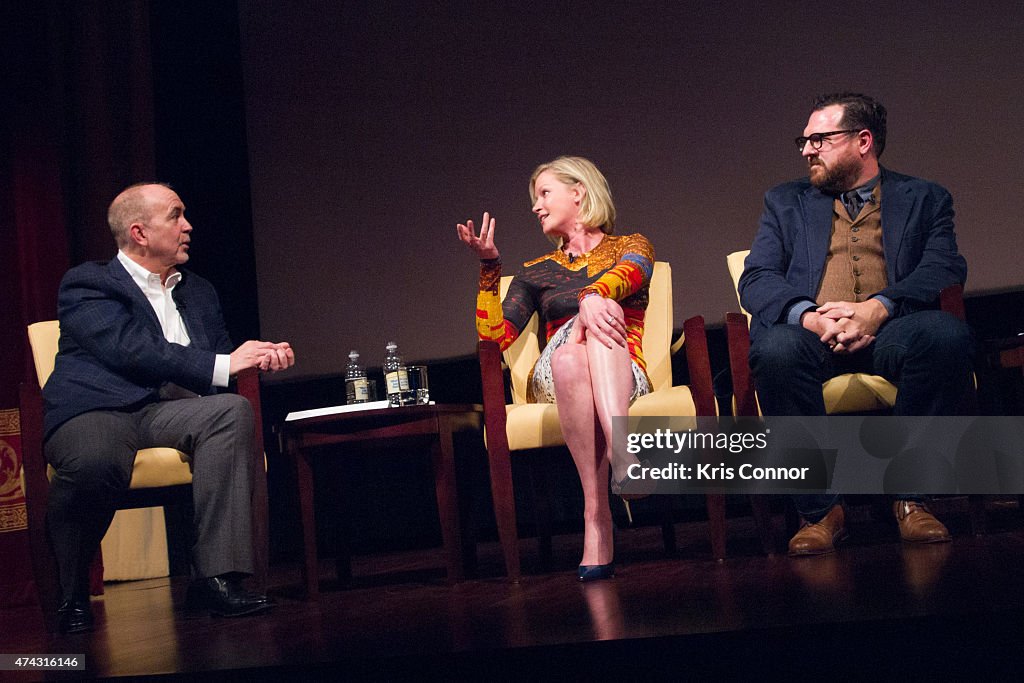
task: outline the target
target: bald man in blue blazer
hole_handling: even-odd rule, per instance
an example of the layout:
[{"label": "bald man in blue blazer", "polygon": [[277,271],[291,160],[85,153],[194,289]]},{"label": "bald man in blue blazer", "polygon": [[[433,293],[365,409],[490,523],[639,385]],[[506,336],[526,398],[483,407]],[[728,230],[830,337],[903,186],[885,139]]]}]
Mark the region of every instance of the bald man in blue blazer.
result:
[{"label": "bald man in blue blazer", "polygon": [[105,263],[86,263],[71,269],[62,280],[58,297],[60,340],[54,370],[43,389],[46,458],[55,470],[48,499],[47,527],[58,563],[63,597],[57,625],[65,632],[88,631],[93,623],[88,594],[88,567],[113,516],[114,502],[129,486],[136,450],[152,447],[174,447],[192,456],[195,541],[192,551],[193,579],[187,596],[190,604],[227,617],[264,611],[271,606],[265,596],[245,591],[240,580],[253,571],[250,522],[251,462],[254,418],[249,403],[237,395],[220,392],[237,372],[254,367],[266,371],[283,370],[295,362],[290,344],[249,341],[236,348],[230,342],[213,285],[181,267],[188,260],[192,230],[180,197],[167,185],[147,183],[126,188],[111,204],[107,218],[119,249],[115,258]]}]

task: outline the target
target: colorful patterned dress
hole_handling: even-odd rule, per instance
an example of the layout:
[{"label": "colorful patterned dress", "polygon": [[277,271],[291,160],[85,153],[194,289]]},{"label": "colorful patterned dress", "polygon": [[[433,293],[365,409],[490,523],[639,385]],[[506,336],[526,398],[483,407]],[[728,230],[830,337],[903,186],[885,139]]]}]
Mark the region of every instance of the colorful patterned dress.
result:
[{"label": "colorful patterned dress", "polygon": [[523,269],[512,281],[503,303],[499,296],[499,284],[502,272],[500,260],[481,261],[480,286],[477,302],[476,322],[479,339],[497,341],[503,351],[514,342],[535,311],[539,311],[547,344],[531,375],[527,397],[532,402],[555,402],[550,372],[550,356],[555,349],[567,340],[579,308],[579,300],[593,294],[615,299],[624,311],[628,351],[632,360],[634,379],[633,399],[650,391],[642,349],[645,312],[648,304],[649,285],[654,263],[654,251],[648,240],[639,234],[625,236],[605,235],[601,242],[590,252],[571,258],[559,249],[524,264]]}]

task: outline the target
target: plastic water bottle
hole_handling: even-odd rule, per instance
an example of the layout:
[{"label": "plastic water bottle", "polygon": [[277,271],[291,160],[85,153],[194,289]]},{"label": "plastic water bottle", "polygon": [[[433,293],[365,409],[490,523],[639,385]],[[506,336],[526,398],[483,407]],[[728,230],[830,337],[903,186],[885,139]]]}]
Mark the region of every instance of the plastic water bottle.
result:
[{"label": "plastic water bottle", "polygon": [[345,372],[346,394],[346,403],[351,404],[366,403],[369,399],[369,385],[365,370],[359,363],[359,353],[355,350],[351,350],[348,356],[349,360]]},{"label": "plastic water bottle", "polygon": [[407,371],[397,350],[397,345],[391,340],[386,346],[386,354],[383,367],[388,400],[391,407],[416,404],[415,392],[410,389]]}]

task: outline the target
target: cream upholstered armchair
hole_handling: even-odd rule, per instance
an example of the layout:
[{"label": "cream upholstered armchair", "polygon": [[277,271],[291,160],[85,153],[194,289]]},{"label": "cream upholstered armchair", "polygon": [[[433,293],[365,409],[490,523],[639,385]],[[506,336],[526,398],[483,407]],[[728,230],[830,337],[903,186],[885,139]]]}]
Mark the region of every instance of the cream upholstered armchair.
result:
[{"label": "cream upholstered armchair", "polygon": [[[56,629],[56,610],[61,597],[56,563],[45,531],[48,485],[52,470],[46,463],[43,450],[42,407],[41,389],[54,369],[59,339],[59,321],[51,320],[28,325],[28,335],[38,382],[22,384],[20,390],[24,483],[33,574],[48,630]],[[188,455],[171,448],[148,448],[137,452],[128,493],[118,504],[118,510],[158,508],[170,503],[189,501],[192,476]],[[255,580],[261,588],[266,584],[268,549],[267,491],[258,371],[252,370],[238,374],[236,390],[252,404],[255,420],[255,430],[252,504]],[[119,542],[115,537],[130,533],[162,533],[162,512],[116,526],[104,541],[104,552],[116,551],[119,545],[149,545],[166,558],[166,540],[162,538]]]},{"label": "cream upholstered armchair", "polygon": [[[527,404],[527,379],[540,354],[540,318],[535,314],[515,342],[502,354],[495,342],[479,342],[478,349],[482,375],[486,436],[495,512],[509,576],[517,580],[521,572],[511,474],[510,453],[564,445],[556,404]],[[656,262],[652,277],[642,345],[653,392],[634,401],[629,416],[717,416],[703,317],[692,317],[684,323],[684,335],[673,348],[671,267],[667,262]],[[715,494],[706,496],[711,531],[713,555],[721,560],[725,554],[725,496]],[[691,385],[672,386],[672,353],[685,346]],[[502,366],[502,355],[510,374],[512,403],[506,405]],[[500,294],[504,298],[512,277],[502,277]],[[671,548],[675,538],[670,525],[666,533],[666,544]]]},{"label": "cream upholstered armchair", "polygon": [[[895,403],[897,387],[881,376],[864,373],[847,373],[835,377],[823,383],[823,395],[827,415],[876,412],[891,410]],[[760,411],[749,366],[749,332],[750,314],[741,307],[742,313],[727,313],[726,320],[730,364],[732,375],[734,399],[734,413],[738,416],[758,416]],[[939,294],[940,308],[962,320],[966,319],[962,285],[953,285],[942,290]],[[977,495],[970,495],[969,502],[970,523],[975,534],[983,533],[985,525],[984,498]],[[730,253],[727,257],[727,265],[739,302],[738,284],[749,249]],[[977,399],[975,391],[969,391],[961,405],[961,410],[968,414],[977,413]],[[795,527],[795,518],[789,525]]]},{"label": "cream upholstered armchair", "polygon": [[[684,336],[671,349],[672,320],[671,268],[667,262],[657,262],[651,279],[649,303],[645,319],[643,351],[653,391],[637,400],[630,409],[630,416],[695,415],[717,415],[717,408],[710,382],[711,377],[702,317],[692,318],[684,325]],[[559,423],[557,406],[553,404],[526,403],[527,379],[540,354],[540,319],[535,313],[517,340],[503,354],[511,375],[512,404],[506,408],[509,450],[514,451],[564,445]],[[671,352],[683,346],[685,341],[692,382],[691,386],[672,386]],[[503,299],[513,277],[507,275],[501,279],[500,294]]]},{"label": "cream upholstered armchair", "polygon": [[[895,403],[898,388],[883,377],[864,373],[847,373],[833,378],[823,383],[823,394],[827,414],[858,413],[891,410]],[[734,406],[736,415],[752,416],[760,413],[748,365],[750,314],[740,306],[743,314],[727,313],[727,330],[734,391]],[[940,292],[940,304],[943,310],[965,319],[961,285],[955,285]],[[739,301],[738,285],[749,250],[732,252],[727,257],[727,265]]]}]

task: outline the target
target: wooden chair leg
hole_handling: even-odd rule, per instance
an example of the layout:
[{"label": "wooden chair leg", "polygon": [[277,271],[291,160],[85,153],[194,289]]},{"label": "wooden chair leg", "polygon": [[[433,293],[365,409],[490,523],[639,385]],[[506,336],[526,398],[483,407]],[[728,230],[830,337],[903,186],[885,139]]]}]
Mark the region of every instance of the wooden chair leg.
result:
[{"label": "wooden chair leg", "polygon": [[668,495],[657,495],[655,498],[655,504],[658,510],[658,514],[662,522],[661,527],[664,550],[666,556],[671,557],[675,555],[677,550],[677,546],[672,505],[673,497]]},{"label": "wooden chair leg", "polygon": [[20,414],[23,467],[25,478],[25,496],[33,577],[46,630],[54,634],[57,630],[57,611],[61,595],[57,563],[47,536],[45,519],[48,500],[48,481],[46,475],[46,464],[43,452],[42,402],[39,387],[33,383],[23,383],[20,387]]},{"label": "wooden chair leg", "polygon": [[713,557],[719,561],[724,561],[726,554],[726,530],[725,507],[725,494],[706,494],[706,502]]},{"label": "wooden chair leg", "polygon": [[521,570],[518,533],[516,526],[516,519],[511,472],[511,461],[506,451],[505,457],[489,453],[491,485],[494,511],[508,576],[511,581],[518,583],[521,577]]},{"label": "wooden chair leg", "polygon": [[257,590],[263,593],[266,589],[268,578],[269,550],[269,522],[267,480],[266,472],[261,461],[256,468],[253,479],[253,490],[251,498],[251,510],[253,541],[254,584]]},{"label": "wooden chair leg", "polygon": [[767,555],[773,555],[775,550],[774,540],[772,537],[771,515],[769,501],[766,495],[755,495],[748,496],[750,503],[753,517],[763,552]]},{"label": "wooden chair leg", "polygon": [[496,522],[505,560],[507,574],[514,583],[520,580],[521,572],[512,477],[510,452],[507,441],[504,387],[499,347],[493,341],[478,342],[478,357],[480,361],[485,425],[492,497]]},{"label": "wooden chair leg", "polygon": [[102,548],[99,548],[90,566],[89,575],[89,591],[91,596],[98,596],[104,594],[104,567],[102,553]]},{"label": "wooden chair leg", "polygon": [[539,559],[539,568],[541,572],[550,572],[552,565],[552,540],[551,509],[552,491],[550,479],[547,469],[539,464],[535,453],[531,453],[526,456],[531,486],[535,531],[537,535]]},{"label": "wooden chair leg", "polygon": [[269,559],[269,514],[266,464],[259,377],[259,373],[253,368],[239,374],[236,385],[239,394],[248,400],[253,409],[254,421],[254,440],[251,464],[252,472],[251,517],[254,573],[253,582],[260,592],[266,591]]}]

